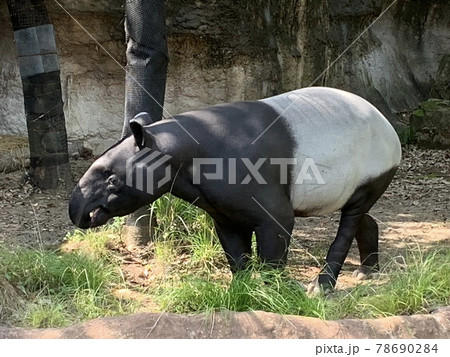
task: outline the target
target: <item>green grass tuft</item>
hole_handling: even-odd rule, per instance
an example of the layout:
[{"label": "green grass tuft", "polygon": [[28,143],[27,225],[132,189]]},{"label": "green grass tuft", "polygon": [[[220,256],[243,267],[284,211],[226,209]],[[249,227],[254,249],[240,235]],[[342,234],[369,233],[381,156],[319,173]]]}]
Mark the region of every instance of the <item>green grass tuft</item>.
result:
[{"label": "green grass tuft", "polygon": [[349,291],[336,292],[329,296],[307,297],[304,291],[297,282],[283,273],[265,268],[254,268],[237,276],[228,284],[221,281],[202,279],[191,275],[183,277],[180,281],[170,284],[158,290],[158,298],[164,310],[179,313],[207,312],[217,310],[232,310],[237,311],[260,310],[283,314],[308,316],[326,319],[359,318],[374,318],[397,315],[408,315],[416,313],[426,313],[433,309],[450,303],[450,253],[439,251],[427,254],[413,253],[408,257],[406,270],[389,272],[390,277],[386,283],[377,285],[376,281],[358,286]]},{"label": "green grass tuft", "polygon": [[22,325],[35,328],[49,328],[66,326],[71,323],[71,318],[65,309],[66,307],[64,302],[56,299],[43,299],[33,304],[29,304],[22,319]]},{"label": "green grass tuft", "polygon": [[385,284],[376,285],[373,283],[356,287],[344,295],[339,294],[331,306],[330,311],[326,314],[326,318],[344,318],[348,317],[369,318],[374,318],[397,315],[408,315],[416,313],[425,313],[439,306],[448,305],[450,301],[450,252],[447,248],[426,253],[418,251],[410,251],[406,258],[406,264],[404,269],[386,267],[388,280]]},{"label": "green grass tuft", "polygon": [[[97,232],[88,231],[87,233],[78,232],[68,239],[70,244],[75,243],[79,250],[59,251],[50,251],[19,247],[12,251],[0,246],[0,275],[4,276],[8,283],[20,292],[26,304],[24,312],[10,318],[15,324],[30,327],[59,327],[75,322],[82,321],[96,317],[122,314],[134,311],[134,306],[131,302],[118,299],[113,294],[114,290],[124,285],[118,261],[111,259],[112,253],[107,251],[107,239]],[[85,240],[81,246],[76,244],[80,242],[82,236]]]},{"label": "green grass tuft", "polygon": [[276,313],[320,317],[324,316],[324,301],[316,298],[311,299],[307,297],[302,287],[296,281],[289,278],[281,271],[262,266],[256,266],[237,275],[228,283],[221,280],[207,280],[192,276],[185,276],[181,281],[173,283],[159,289],[158,298],[164,310],[179,313],[206,312],[218,310],[231,310],[238,311],[261,310]]},{"label": "green grass tuft", "polygon": [[151,211],[156,213],[158,223],[155,234],[156,238],[155,247],[155,254],[157,259],[168,262],[173,259],[178,254],[186,253],[190,255],[190,263],[195,267],[201,269],[212,270],[218,264],[225,263],[224,254],[215,232],[213,221],[210,216],[201,210],[187,202],[170,195],[166,195],[152,204]]}]

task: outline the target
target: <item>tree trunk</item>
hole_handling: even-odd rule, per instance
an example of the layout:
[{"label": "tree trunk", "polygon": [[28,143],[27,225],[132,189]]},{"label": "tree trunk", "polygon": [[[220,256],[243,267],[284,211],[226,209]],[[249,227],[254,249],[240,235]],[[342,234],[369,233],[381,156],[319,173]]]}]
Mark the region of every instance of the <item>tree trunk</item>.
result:
[{"label": "tree trunk", "polygon": [[[127,72],[125,84],[126,88],[125,109],[125,115],[122,136],[126,136],[129,132],[129,121],[137,114],[141,112],[148,112],[153,121],[162,119],[168,61],[164,0],[135,0],[126,2],[125,13],[126,17],[125,26],[127,49]],[[146,244],[153,238],[153,228],[156,224],[156,219],[153,214],[151,223],[148,207],[143,207],[128,216],[122,234],[123,239],[129,247]]]},{"label": "tree trunk", "polygon": [[30,174],[39,188],[46,189],[54,188],[64,185],[71,189],[73,179],[69,164],[68,148],[60,80],[60,72],[53,28],[50,22],[44,0],[7,0],[8,7],[13,27],[16,46],[18,51],[20,72],[22,81],[26,117],[30,150]]},{"label": "tree trunk", "polygon": [[126,2],[125,11],[125,30],[127,46],[126,55],[127,59],[125,87],[126,92],[125,103],[125,113],[122,137],[129,133],[129,121],[137,114],[141,112],[147,112],[154,121],[162,119],[167,71],[168,60],[167,39],[165,19],[166,20],[164,0],[136,0]]}]

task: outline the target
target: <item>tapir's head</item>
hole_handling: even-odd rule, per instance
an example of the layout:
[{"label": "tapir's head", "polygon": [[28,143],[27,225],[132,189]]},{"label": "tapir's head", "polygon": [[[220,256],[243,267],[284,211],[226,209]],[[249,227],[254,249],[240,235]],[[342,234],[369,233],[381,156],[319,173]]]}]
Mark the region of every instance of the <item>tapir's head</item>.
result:
[{"label": "tapir's head", "polygon": [[72,192],[69,204],[69,214],[73,223],[80,228],[93,228],[104,224],[112,217],[126,215],[149,203],[153,202],[163,194],[169,191],[174,170],[171,170],[171,161],[169,156],[162,154],[160,150],[152,140],[152,136],[143,126],[149,124],[150,119],[146,113],[141,113],[130,122],[132,134],[111,147],[93,163],[80,180]]}]

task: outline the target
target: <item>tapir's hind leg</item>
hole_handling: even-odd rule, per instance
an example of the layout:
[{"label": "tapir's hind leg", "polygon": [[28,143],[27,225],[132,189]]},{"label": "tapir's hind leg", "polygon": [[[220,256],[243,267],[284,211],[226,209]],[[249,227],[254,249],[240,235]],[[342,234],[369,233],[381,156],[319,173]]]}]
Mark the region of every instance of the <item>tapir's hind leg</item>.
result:
[{"label": "tapir's hind leg", "polygon": [[353,276],[354,276],[361,280],[366,278],[370,274],[379,270],[378,261],[378,245],[379,235],[378,226],[374,219],[369,214],[365,214],[360,224],[355,236],[357,242],[360,255],[361,266],[354,272]]},{"label": "tapir's hind leg", "polygon": [[[357,189],[346,204],[342,209],[341,219],[336,237],[329,249],[326,259],[326,265],[318,278],[318,284],[312,284],[308,289],[310,293],[316,291],[320,287],[325,290],[329,289],[334,287],[338,276],[354,238],[358,235],[359,239],[359,247],[364,240],[362,245],[364,254],[368,257],[378,250],[375,246],[375,240],[378,246],[378,234],[375,234],[374,224],[376,224],[371,217],[366,214],[386,189],[396,172],[396,168],[393,169],[368,182]],[[362,233],[370,232],[368,236]]]},{"label": "tapir's hind leg", "polygon": [[329,249],[326,259],[326,264],[318,278],[318,286],[311,286],[309,290],[316,290],[320,287],[322,287],[324,291],[331,289],[335,286],[337,278],[342,267],[362,219],[363,219],[364,213],[351,213],[344,211],[342,213],[338,230],[336,237]]}]

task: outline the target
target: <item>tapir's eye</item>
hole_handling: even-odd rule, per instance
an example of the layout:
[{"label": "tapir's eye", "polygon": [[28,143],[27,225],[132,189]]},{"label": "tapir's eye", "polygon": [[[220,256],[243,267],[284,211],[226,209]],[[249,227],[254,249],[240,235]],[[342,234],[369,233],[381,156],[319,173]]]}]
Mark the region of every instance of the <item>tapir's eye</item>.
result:
[{"label": "tapir's eye", "polygon": [[105,179],[109,178],[112,174],[113,173],[109,170],[105,170],[103,173],[103,175]]},{"label": "tapir's eye", "polygon": [[115,186],[117,186],[118,182],[117,176],[113,174],[114,175],[112,175],[107,179],[108,185]]}]

